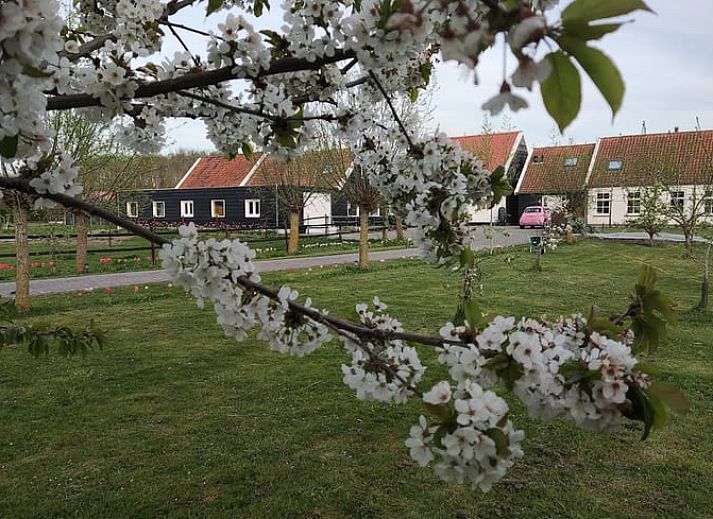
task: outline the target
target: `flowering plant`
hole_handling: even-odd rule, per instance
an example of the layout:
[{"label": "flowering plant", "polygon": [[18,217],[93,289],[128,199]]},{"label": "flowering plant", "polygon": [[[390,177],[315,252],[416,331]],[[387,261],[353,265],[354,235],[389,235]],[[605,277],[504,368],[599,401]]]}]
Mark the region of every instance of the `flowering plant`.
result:
[{"label": "flowering plant", "polygon": [[[471,207],[492,205],[509,190],[502,170],[488,171],[480,160],[441,134],[421,135],[394,110],[393,97],[415,97],[428,85],[436,58],[460,63],[476,74],[480,55],[500,42],[516,59],[517,69],[504,75],[499,92],[482,107],[494,113],[528,106],[521,94],[538,81],[546,109],[562,129],[574,120],[581,106],[580,69],[589,75],[615,114],[621,105],[625,85],[612,61],[589,44],[620,28],[619,17],[647,7],[643,0],[576,0],[556,14],[556,0],[332,0],[284,1],[280,31],[256,30],[252,22],[271,6],[264,0],[80,0],[63,12],[55,0],[7,0],[0,4],[0,156],[13,162],[14,175],[0,177],[0,187],[31,195],[37,207],[59,203],[116,223],[157,244],[165,243],[161,256],[173,282],[187,289],[201,305],[212,304],[224,333],[242,342],[252,328],[276,351],[302,357],[339,335],[352,360],[341,368],[346,383],[361,398],[398,404],[414,396],[421,399],[430,417],[420,417],[406,444],[419,464],[432,464],[442,479],[471,483],[487,491],[521,454],[522,433],[513,427],[506,403],[491,390],[498,381],[515,393],[534,416],[562,418],[591,429],[610,430],[626,418],[644,421],[646,432],[661,425],[665,402],[676,404],[681,398],[656,386],[637,367],[632,347],[658,342],[664,327],[673,320],[669,302],[655,291],[651,274],[642,279],[627,313],[612,322],[593,313],[550,321],[501,317],[485,319],[470,296],[462,301],[463,322],[445,324],[438,337],[408,333],[377,299],[372,310],[359,304],[357,321],[342,320],[314,307],[287,286],[275,291],[261,284],[253,262],[256,253],[239,240],[199,240],[194,225],[180,227],[180,238],[171,243],[128,219],[78,199],[77,170],[72,154],[53,144],[46,118],[47,111],[78,109],[97,119],[118,121],[125,143],[145,153],[163,145],[167,117],[202,119],[210,139],[223,154],[251,156],[255,147],[289,160],[308,150],[321,124],[330,124],[336,137],[350,145],[355,162],[386,202],[395,207],[414,228],[414,241],[425,261],[473,269],[473,234],[468,224]],[[436,348],[451,377],[424,393],[419,387],[424,368],[414,343]],[[194,28],[174,21],[178,12],[202,2],[208,15],[231,10],[213,29]],[[201,56],[182,39],[184,31],[206,38],[205,52]],[[394,121],[377,125],[376,104],[382,101],[388,105]],[[340,95],[357,85],[362,89],[356,106],[344,104]],[[170,37],[185,49],[170,56],[161,52]],[[633,336],[620,325],[630,319]]]}]

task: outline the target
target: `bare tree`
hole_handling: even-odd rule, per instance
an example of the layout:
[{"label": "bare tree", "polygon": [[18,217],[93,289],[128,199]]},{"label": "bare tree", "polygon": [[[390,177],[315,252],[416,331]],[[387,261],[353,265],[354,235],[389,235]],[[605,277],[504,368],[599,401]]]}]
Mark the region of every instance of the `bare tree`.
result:
[{"label": "bare tree", "polygon": [[299,232],[300,216],[314,194],[321,191],[328,191],[333,184],[332,177],[337,177],[343,176],[346,169],[346,164],[352,160],[344,147],[331,147],[325,142],[320,142],[316,147],[296,159],[284,160],[270,157],[266,157],[261,167],[266,185],[273,186],[279,207],[283,208],[289,221],[289,231],[288,254],[297,254],[299,247]]}]

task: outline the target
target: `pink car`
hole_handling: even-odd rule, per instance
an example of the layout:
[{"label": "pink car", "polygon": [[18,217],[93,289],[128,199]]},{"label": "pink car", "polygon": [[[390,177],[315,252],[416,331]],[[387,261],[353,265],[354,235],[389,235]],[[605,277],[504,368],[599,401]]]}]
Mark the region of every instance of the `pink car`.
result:
[{"label": "pink car", "polygon": [[551,210],[543,206],[530,206],[525,209],[520,218],[519,223],[520,228],[524,228],[528,226],[533,227],[544,227],[544,225],[550,222],[551,216]]}]

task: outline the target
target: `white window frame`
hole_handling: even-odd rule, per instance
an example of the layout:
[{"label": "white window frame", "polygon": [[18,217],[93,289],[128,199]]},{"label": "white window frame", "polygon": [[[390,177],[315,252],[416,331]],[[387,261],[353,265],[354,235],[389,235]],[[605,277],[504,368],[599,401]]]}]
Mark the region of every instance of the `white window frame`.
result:
[{"label": "white window frame", "polygon": [[195,209],[193,200],[180,200],[180,214],[182,218],[189,217],[194,217]]},{"label": "white window frame", "polygon": [[622,169],[623,165],[623,161],[619,159],[613,159],[608,162],[607,170],[611,171],[618,170]]},{"label": "white window frame", "polygon": [[[165,209],[165,201],[153,201],[152,204],[152,214],[154,218],[165,218],[166,214]],[[162,209],[161,214],[159,214],[158,207],[162,207]]]},{"label": "white window frame", "polygon": [[577,166],[578,162],[578,157],[574,156],[570,157],[565,158],[564,166],[567,167],[573,167]]},{"label": "white window frame", "polygon": [[[225,218],[226,216],[226,204],[224,199],[213,199],[215,200],[211,200],[211,217],[214,218]],[[216,203],[218,203],[222,204],[222,215],[217,214],[217,213],[216,209],[215,211]]]},{"label": "white window frame", "polygon": [[685,192],[681,190],[676,190],[674,191],[669,191],[669,198],[670,208],[674,209],[678,208],[679,210],[683,210],[685,203]]},{"label": "white window frame", "polygon": [[597,215],[609,215],[611,212],[611,193],[597,193],[596,198],[595,206],[595,210]]},{"label": "white window frame", "polygon": [[713,190],[706,190],[704,193],[704,213],[707,215],[713,215]]},{"label": "white window frame", "polygon": [[633,191],[627,193],[627,215],[637,215],[641,214],[641,202],[642,200],[641,191]]},{"label": "white window frame", "polygon": [[245,199],[245,218],[259,218],[261,213],[261,199]]},{"label": "white window frame", "polygon": [[139,214],[138,213],[138,202],[132,201],[128,201],[130,202],[126,202],[126,211],[127,217],[132,218],[138,218]]},{"label": "white window frame", "polygon": [[349,201],[347,201],[347,205],[346,212],[347,217],[356,217],[360,216],[359,205],[354,205]]}]

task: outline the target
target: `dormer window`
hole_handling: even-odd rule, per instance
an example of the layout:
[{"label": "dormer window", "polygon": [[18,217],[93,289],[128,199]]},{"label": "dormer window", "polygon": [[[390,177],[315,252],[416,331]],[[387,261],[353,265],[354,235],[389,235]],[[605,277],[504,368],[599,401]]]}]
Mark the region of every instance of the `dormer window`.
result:
[{"label": "dormer window", "polygon": [[544,162],[544,155],[533,155],[533,156],[532,162],[535,164],[540,164]]},{"label": "dormer window", "polygon": [[610,170],[619,170],[621,169],[623,164],[621,160],[610,160],[607,169]]},{"label": "dormer window", "polygon": [[564,166],[567,167],[573,167],[577,165],[578,163],[578,157],[569,157],[565,159]]}]

